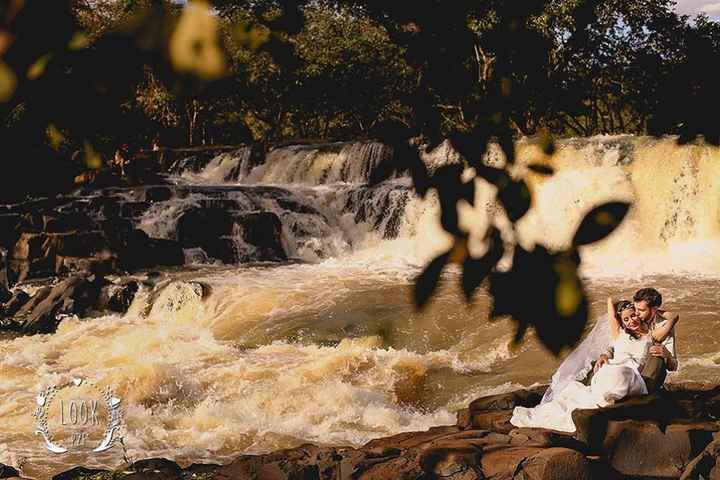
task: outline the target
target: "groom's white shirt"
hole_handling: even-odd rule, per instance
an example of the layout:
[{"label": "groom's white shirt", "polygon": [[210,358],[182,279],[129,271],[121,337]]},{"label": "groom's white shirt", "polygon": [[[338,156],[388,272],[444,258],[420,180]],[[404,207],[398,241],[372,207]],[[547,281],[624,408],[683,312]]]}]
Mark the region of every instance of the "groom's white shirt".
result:
[{"label": "groom's white shirt", "polygon": [[[678,367],[678,362],[676,354],[675,328],[673,327],[666,339],[661,343],[667,349],[670,354],[670,361],[667,362],[667,371],[676,371]],[[654,320],[654,325],[659,326],[668,320],[660,314],[658,312]],[[658,315],[663,321],[656,321]]]}]

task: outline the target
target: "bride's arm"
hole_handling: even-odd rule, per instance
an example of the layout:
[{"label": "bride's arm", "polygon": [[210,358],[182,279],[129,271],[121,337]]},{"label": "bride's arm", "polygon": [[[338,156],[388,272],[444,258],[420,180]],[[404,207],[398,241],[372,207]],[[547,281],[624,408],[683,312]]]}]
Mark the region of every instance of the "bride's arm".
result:
[{"label": "bride's arm", "polygon": [[663,342],[668,336],[672,330],[679,319],[679,315],[672,312],[666,311],[662,315],[665,320],[662,324],[657,326],[653,329],[651,334],[654,340],[658,342]]},{"label": "bride's arm", "polygon": [[612,297],[607,297],[607,310],[610,333],[611,339],[615,339],[619,335],[620,329],[620,324],[615,312],[615,309]]}]

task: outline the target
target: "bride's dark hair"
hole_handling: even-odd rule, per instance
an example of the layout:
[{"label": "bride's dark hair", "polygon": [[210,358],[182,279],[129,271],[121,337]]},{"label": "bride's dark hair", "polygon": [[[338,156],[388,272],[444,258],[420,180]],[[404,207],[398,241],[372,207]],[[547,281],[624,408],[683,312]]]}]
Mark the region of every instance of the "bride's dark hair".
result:
[{"label": "bride's dark hair", "polygon": [[627,309],[635,309],[633,302],[626,300],[620,300],[614,304],[614,310],[616,315],[616,319],[620,325],[621,329],[634,338],[639,338],[640,334],[636,332],[628,330],[625,325],[622,321],[621,316],[621,312]]},{"label": "bride's dark hair", "polygon": [[617,316],[619,316],[623,310],[630,308],[634,309],[634,305],[633,302],[626,300],[620,300],[614,304],[614,309]]}]

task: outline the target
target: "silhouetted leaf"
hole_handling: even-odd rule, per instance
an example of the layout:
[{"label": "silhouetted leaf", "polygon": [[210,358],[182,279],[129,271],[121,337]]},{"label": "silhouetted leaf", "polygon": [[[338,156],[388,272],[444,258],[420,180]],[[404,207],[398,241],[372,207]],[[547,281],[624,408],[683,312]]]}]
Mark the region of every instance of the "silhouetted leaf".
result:
[{"label": "silhouetted leaf", "polygon": [[17,83],[17,78],[14,71],[4,62],[0,59],[0,102],[7,102],[12,96],[15,91]]},{"label": "silhouetted leaf", "polygon": [[487,236],[488,248],[485,254],[481,257],[477,259],[471,257],[467,257],[463,264],[463,271],[461,283],[463,291],[466,297],[467,301],[471,301],[475,291],[502,257],[504,253],[503,243],[498,229],[492,226]]},{"label": "silhouetted leaf", "polygon": [[595,208],[588,213],[581,223],[573,239],[573,245],[577,246],[586,245],[601,240],[610,234],[622,221],[627,213],[629,208],[629,204],[624,202],[610,202]]},{"label": "silhouetted leaf", "polygon": [[490,183],[501,188],[506,185],[510,183],[511,179],[505,170],[487,166],[482,164],[475,167],[477,175],[485,180]]},{"label": "silhouetted leaf", "polygon": [[531,204],[531,194],[525,182],[521,180],[510,180],[508,184],[500,188],[498,193],[498,197],[506,211],[509,219],[514,222],[522,218],[529,209]]},{"label": "silhouetted leaf", "polygon": [[490,277],[490,292],[493,297],[493,308],[491,312],[491,318],[509,315],[518,323],[516,341],[520,341],[528,325],[532,325],[542,343],[554,354],[558,354],[564,347],[573,345],[579,340],[587,320],[588,305],[577,270],[577,255],[574,251],[551,254],[541,246],[536,246],[532,252],[528,252],[516,245],[513,260],[513,268],[508,272],[491,272]]},{"label": "silhouetted leaf", "polygon": [[554,170],[550,167],[546,165],[533,163],[535,164],[529,164],[528,167],[530,170],[536,173],[543,175],[550,175],[554,174]]},{"label": "silhouetted leaf", "polygon": [[431,261],[417,278],[415,284],[414,295],[415,303],[418,308],[423,308],[436,289],[442,271],[449,259],[450,251],[437,257]]},{"label": "silhouetted leaf", "polygon": [[452,135],[448,139],[455,150],[461,155],[470,166],[477,167],[482,165],[482,160],[487,148],[489,137],[485,130],[476,129],[471,133],[456,133]]}]

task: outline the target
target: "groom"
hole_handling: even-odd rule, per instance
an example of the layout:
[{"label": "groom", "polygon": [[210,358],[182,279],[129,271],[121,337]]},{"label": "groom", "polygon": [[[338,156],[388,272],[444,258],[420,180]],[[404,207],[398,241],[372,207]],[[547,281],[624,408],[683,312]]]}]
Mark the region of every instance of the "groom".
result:
[{"label": "groom", "polygon": [[[667,371],[675,371],[679,367],[675,351],[675,332],[673,328],[667,338],[660,344],[655,344],[650,347],[651,358],[647,360],[640,374],[645,381],[649,393],[653,392],[663,385]],[[674,313],[661,310],[662,298],[661,294],[654,288],[644,288],[637,291],[633,297],[636,312],[640,321],[646,323],[650,329],[678,316]],[[611,352],[600,356],[597,362],[596,369],[601,367],[612,356]]]}]

